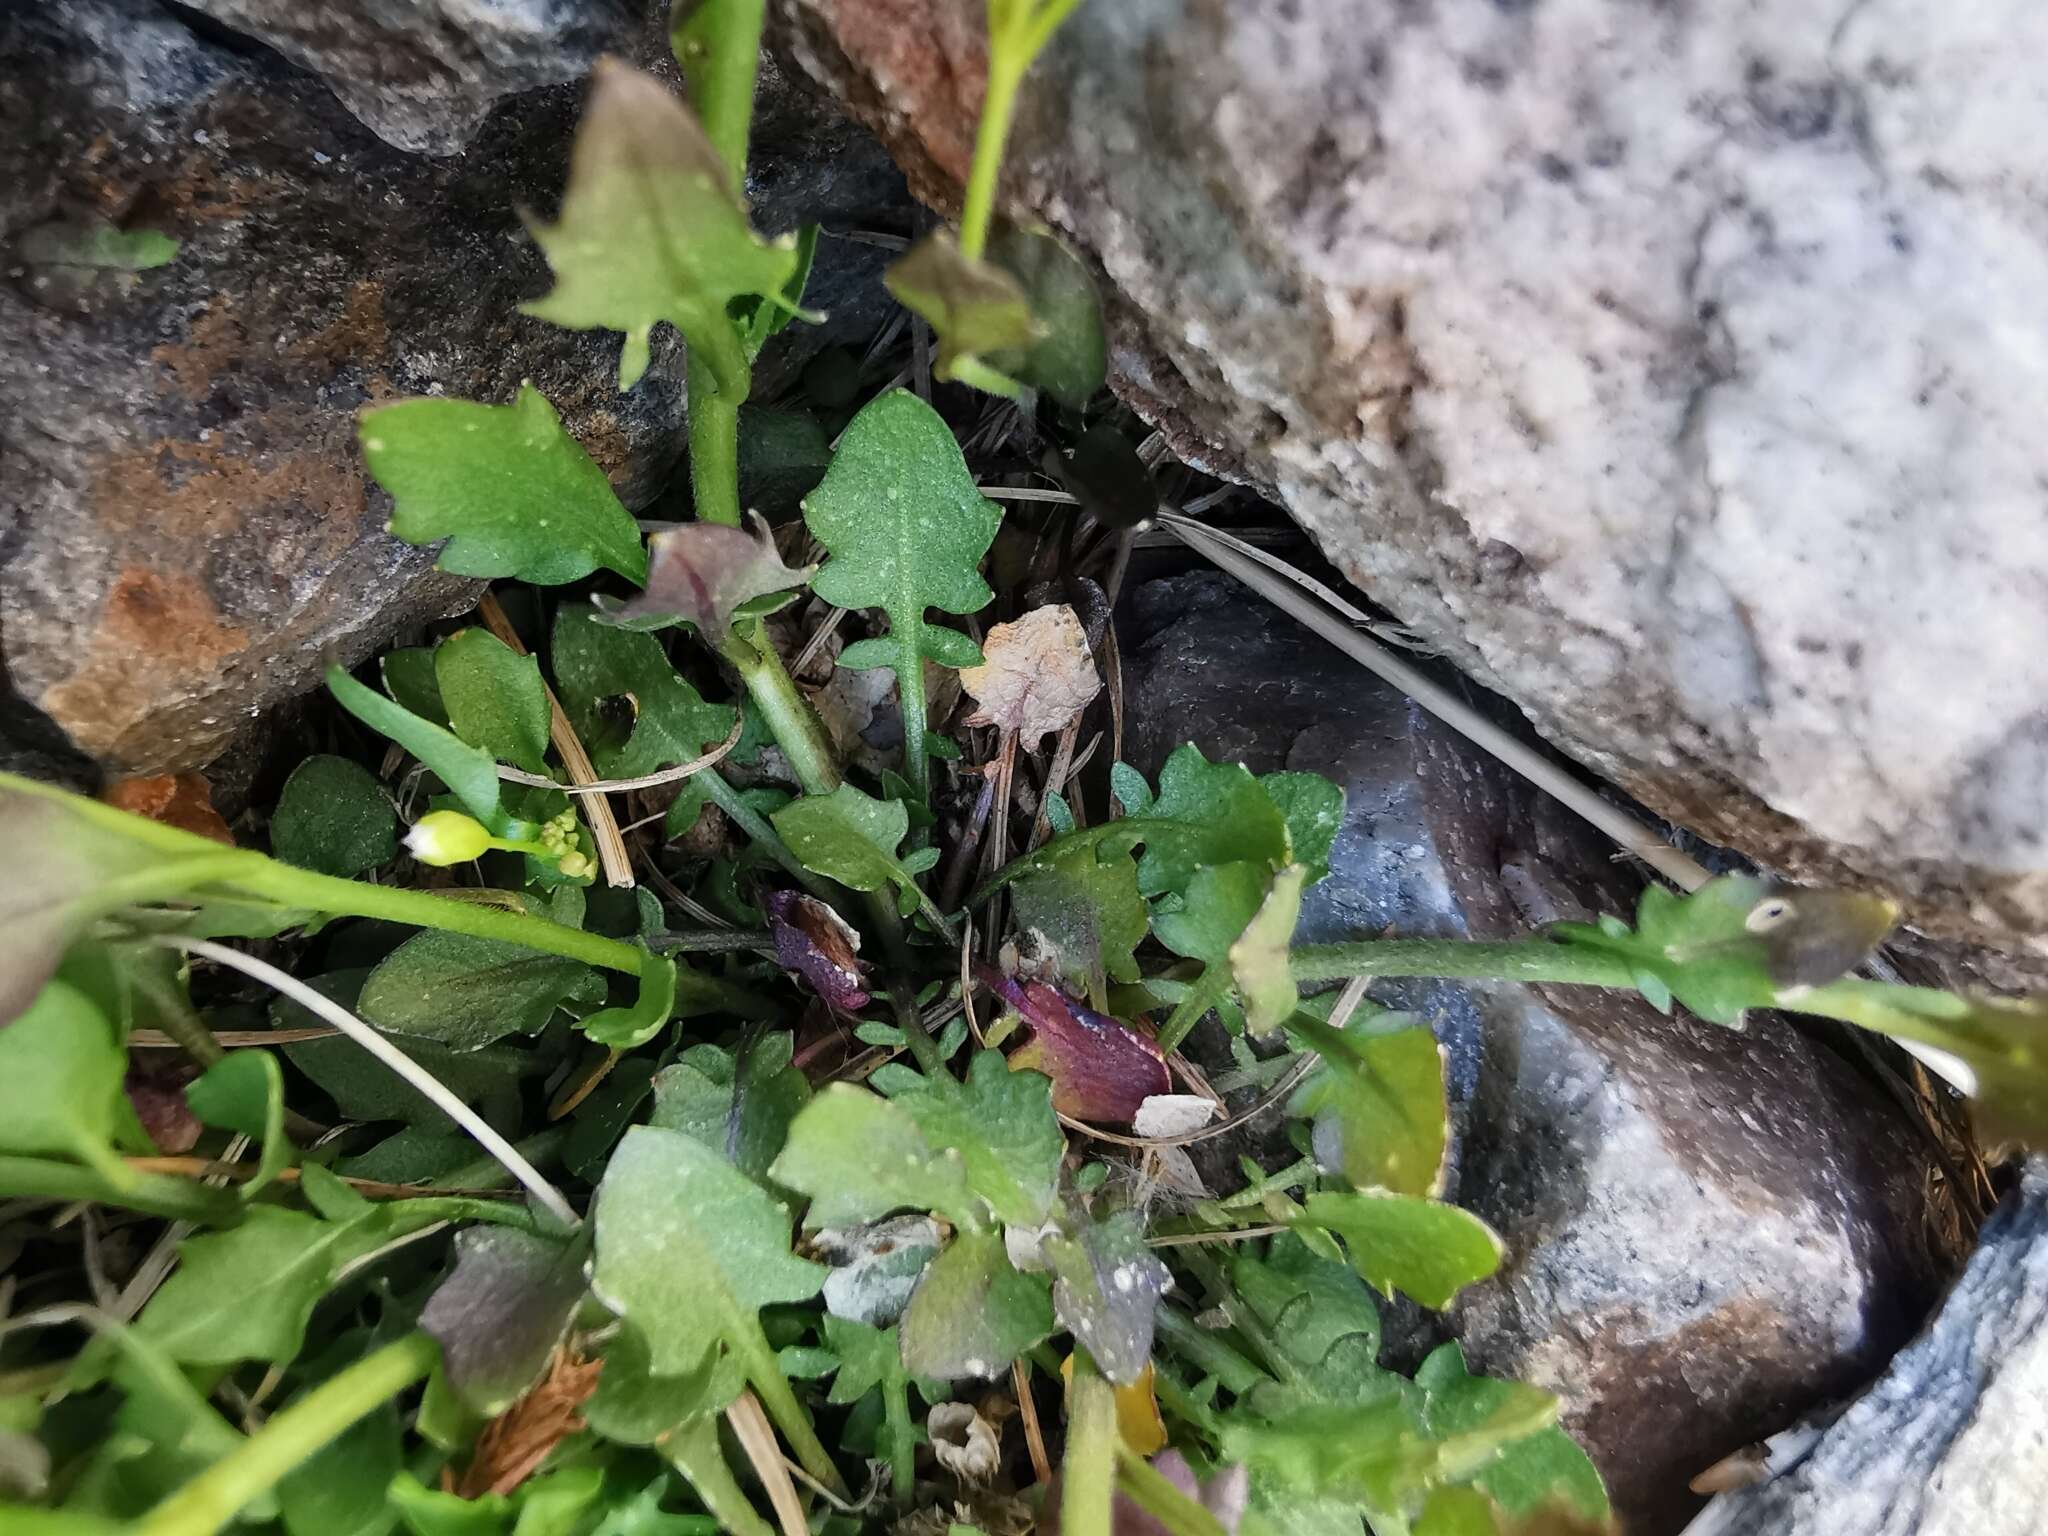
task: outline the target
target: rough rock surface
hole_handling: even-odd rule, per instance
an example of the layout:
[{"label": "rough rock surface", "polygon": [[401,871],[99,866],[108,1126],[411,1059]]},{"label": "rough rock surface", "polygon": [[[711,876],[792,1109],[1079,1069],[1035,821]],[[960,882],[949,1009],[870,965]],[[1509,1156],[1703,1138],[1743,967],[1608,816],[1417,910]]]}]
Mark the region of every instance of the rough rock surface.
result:
[{"label": "rough rock surface", "polygon": [[[1452,1195],[1502,1232],[1509,1256],[1498,1278],[1466,1293],[1449,1322],[1477,1369],[1528,1378],[1563,1395],[1567,1422],[1601,1466],[1631,1532],[1672,1531],[1695,1504],[1685,1486],[1695,1472],[1865,1381],[1921,1320],[1942,1263],[1930,1240],[1925,1150],[1882,1092],[1820,1040],[1781,1020],[1763,1020],[1742,1036],[1591,988],[1377,984],[1372,995],[1431,1017],[1448,1050],[1456,1135]],[[1514,937],[1545,920],[1633,910],[1634,886],[1599,839],[1339,654],[1219,575],[1195,575],[1140,586],[1123,627],[1128,757],[1149,772],[1183,739],[1259,771],[1308,768],[1343,782],[1349,801],[1327,880],[1307,894],[1300,934],[1306,941],[1375,934]]]},{"label": "rough rock surface", "polygon": [[1721,1496],[1689,1527],[1685,1536],[1996,1536],[2028,1536],[2048,1528],[2048,1164],[2036,1158],[2025,1170],[2020,1185],[1981,1232],[1979,1247],[1926,1333],[1896,1357],[1883,1377],[1801,1453],[1769,1483]]},{"label": "rough rock surface", "polygon": [[343,103],[372,131],[397,149],[444,155],[465,148],[499,99],[514,92],[579,79],[600,53],[624,49],[637,39],[641,7],[636,0],[361,0],[343,7],[296,0],[187,0],[193,9],[242,35],[262,41],[292,62],[328,80]]},{"label": "rough rock surface", "polygon": [[[107,768],[146,773],[201,765],[259,708],[314,685],[327,659],[354,664],[405,625],[466,607],[475,586],[433,572],[431,556],[383,533],[389,502],[363,475],[354,440],[355,412],[369,402],[431,392],[502,403],[530,377],[636,508],[661,490],[684,447],[682,346],[664,329],[648,376],[629,394],[616,390],[617,336],[563,331],[517,314],[515,305],[547,288],[546,266],[521,230],[518,207],[551,208],[560,190],[580,94],[575,86],[525,92],[495,113],[465,154],[440,160],[400,152],[363,129],[322,82],[148,0],[70,0],[0,13],[0,271],[0,571],[0,644],[13,691],[0,713],[11,765],[65,772],[31,705]],[[814,207],[856,218],[901,185],[872,141],[805,108],[805,92],[778,87],[764,115],[761,222],[783,228]],[[176,260],[82,314],[37,301],[13,253],[24,230],[82,210],[180,239]],[[856,277],[873,269],[874,252],[829,241],[822,257]],[[848,167],[841,181],[820,187],[820,154]],[[815,346],[816,333],[792,327],[791,344]]]},{"label": "rough rock surface", "polygon": [[[2035,149],[2048,125],[2048,13],[2024,0],[1929,8],[1900,0],[1654,6],[1619,0],[1327,0],[1118,0],[1081,6],[1027,90],[1006,187],[1097,262],[1117,319],[1119,387],[1193,459],[1275,492],[1353,580],[1525,710],[1545,734],[1664,814],[1798,876],[1880,884],[1950,931],[2010,945],[2048,936],[2048,436],[2048,351],[2048,191]],[[886,137],[922,197],[949,206],[965,171],[984,72],[977,0],[778,0],[784,45]]]}]

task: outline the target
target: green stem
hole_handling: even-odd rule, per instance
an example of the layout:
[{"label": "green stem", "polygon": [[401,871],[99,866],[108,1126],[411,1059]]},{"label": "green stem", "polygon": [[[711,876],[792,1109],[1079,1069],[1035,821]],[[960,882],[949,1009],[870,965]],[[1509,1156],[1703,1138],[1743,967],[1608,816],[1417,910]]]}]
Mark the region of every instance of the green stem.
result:
[{"label": "green stem", "polygon": [[816,898],[835,905],[842,893],[805,868],[782,840],[765,817],[748,805],[739,793],[713,767],[702,775],[708,798],[751,840]]},{"label": "green stem", "polygon": [[776,1530],[756,1510],[733,1475],[719,1444],[716,1417],[706,1416],[680,1425],[660,1442],[660,1451],[685,1479],[706,1509],[734,1536],[777,1536]]},{"label": "green stem", "polygon": [[[734,192],[743,194],[765,0],[709,0],[691,7],[677,7],[671,47],[687,79],[704,133],[729,171]],[[686,367],[691,485],[697,515],[701,520],[732,526],[741,524],[737,439],[740,407],[746,393],[731,382],[748,368],[743,349],[737,357],[712,358],[693,345]]]},{"label": "green stem", "polygon": [[[919,645],[914,633],[903,638],[901,647],[903,654],[896,669],[903,734],[904,774],[915,802],[928,808],[931,804],[931,767],[926,744],[929,706]],[[921,829],[913,829],[910,847],[921,847]]]},{"label": "green stem", "polygon": [[916,1436],[910,1413],[907,1376],[898,1372],[885,1378],[882,1385],[887,1453],[891,1466],[891,1492],[893,1500],[899,1505],[908,1504],[914,1491]]},{"label": "green stem", "polygon": [[937,1043],[923,1023],[908,983],[900,979],[890,986],[890,999],[899,1027],[904,1033],[907,1047],[924,1075],[935,1080],[947,1079],[944,1060],[940,1055]]},{"label": "green stem", "polygon": [[1062,1469],[1060,1524],[1062,1536],[1110,1536],[1112,1528],[1112,1470],[1118,1442],[1114,1388],[1100,1374],[1085,1349],[1076,1349],[1068,1405],[1068,1427]]},{"label": "green stem", "polygon": [[1620,956],[1539,939],[1499,942],[1416,939],[1297,946],[1291,953],[1291,973],[1298,983],[1372,976],[1488,979],[1524,982],[1579,984],[1630,989],[1636,986],[1629,966]]},{"label": "green stem", "polygon": [[990,6],[992,28],[988,46],[987,83],[961,215],[959,249],[971,260],[982,256],[993,215],[997,185],[1021,83],[1037,57],[1080,0],[1043,0],[1014,4],[999,24]]},{"label": "green stem", "polygon": [[240,1221],[243,1208],[235,1193],[169,1175],[130,1173],[118,1184],[92,1169],[53,1160],[21,1156],[0,1156],[0,1196],[46,1198],[119,1206],[170,1219],[210,1226],[228,1226]]},{"label": "green stem", "polygon": [[369,1413],[427,1375],[439,1356],[438,1346],[426,1334],[415,1332],[380,1348],[334,1376],[275,1416],[257,1433],[160,1504],[134,1526],[135,1536],[210,1536],[231,1521],[241,1509]]},{"label": "green stem", "polygon": [[252,867],[223,883],[286,904],[331,914],[371,918],[505,942],[582,961],[602,968],[638,976],[646,952],[638,947],[541,918],[411,890],[327,876],[278,864],[260,855],[248,854]]},{"label": "green stem", "polygon": [[1019,61],[1008,38],[991,37],[986,90],[961,215],[959,249],[970,260],[978,259],[985,249],[994,209],[995,193],[1019,87],[1029,61]]},{"label": "green stem", "polygon": [[[842,780],[817,715],[799,691],[759,620],[752,623],[749,636],[732,629],[720,647],[720,654],[735,667],[806,794],[824,796],[839,788]],[[868,893],[864,904],[893,959],[904,958],[902,928],[888,891]]]},{"label": "green stem", "polygon": [[742,520],[738,481],[738,431],[740,402],[719,392],[715,372],[708,361],[693,354],[687,364],[687,401],[691,489],[696,516],[702,521],[737,527]]},{"label": "green stem", "polygon": [[1204,1329],[1172,1307],[1161,1306],[1156,1315],[1160,1336],[1179,1355],[1232,1394],[1244,1394],[1268,1379],[1267,1375],[1214,1332]]},{"label": "green stem", "polygon": [[150,1002],[156,1021],[191,1061],[203,1069],[209,1068],[225,1058],[226,1052],[178,988],[163,982],[158,972],[142,966],[134,971],[134,983]]},{"label": "green stem", "polygon": [[802,696],[758,620],[744,636],[735,628],[720,646],[720,654],[735,667],[806,794],[827,795],[839,787],[841,779],[816,713]]},{"label": "green stem", "polygon": [[791,1447],[806,1472],[836,1493],[845,1489],[837,1469],[796,1396],[764,1334],[757,1329],[751,1339],[732,1341],[743,1357],[741,1365],[767,1413]]},{"label": "green stem", "polygon": [[1210,1511],[1169,1482],[1163,1474],[1120,1443],[1116,1451],[1116,1482],[1122,1492],[1175,1536],[1227,1536],[1224,1527]]},{"label": "green stem", "polygon": [[1157,1042],[1162,1052],[1171,1053],[1204,1016],[1228,994],[1231,986],[1230,975],[1221,967],[1212,965],[1205,970],[1202,976],[1183,996],[1160,1031]]},{"label": "green stem", "polygon": [[743,182],[766,0],[701,0],[698,4],[676,7],[670,37],[673,53],[689,84],[694,107],[707,138],[731,172],[738,188]]}]

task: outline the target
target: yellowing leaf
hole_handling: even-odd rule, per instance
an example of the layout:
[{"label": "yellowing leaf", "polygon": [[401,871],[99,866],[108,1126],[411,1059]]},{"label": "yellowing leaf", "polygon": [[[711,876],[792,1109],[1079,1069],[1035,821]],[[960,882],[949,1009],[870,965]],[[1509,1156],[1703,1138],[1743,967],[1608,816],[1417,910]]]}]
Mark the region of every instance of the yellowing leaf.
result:
[{"label": "yellowing leaf", "polygon": [[1070,605],[1054,604],[1032,610],[1016,621],[992,626],[983,642],[984,663],[961,670],[960,682],[979,707],[967,724],[996,726],[1017,732],[1019,747],[1034,750],[1046,734],[1064,729],[1099,693],[1101,686],[1082,625]]},{"label": "yellowing leaf", "polygon": [[780,294],[800,261],[793,241],[764,242],[753,233],[725,166],[692,113],[659,80],[610,58],[594,67],[592,93],[572,149],[570,179],[557,223],[530,222],[530,230],[552,266],[557,284],[545,297],[522,306],[524,312],[571,329],[612,329],[627,333],[620,367],[620,388],[632,388],[648,367],[652,327],[669,321],[708,363],[722,399],[743,400],[751,376],[745,344],[726,307],[735,297]]},{"label": "yellowing leaf", "polygon": [[927,236],[887,270],[884,281],[892,295],[931,324],[939,345],[934,374],[942,380],[960,380],[995,393],[1016,396],[1023,386],[980,361],[988,353],[1029,347],[1040,336],[1023,286],[1007,270],[963,255],[950,234],[942,230]]},{"label": "yellowing leaf", "polygon": [[1243,999],[1248,1027],[1255,1033],[1265,1033],[1283,1022],[1294,1012],[1299,996],[1289,968],[1289,944],[1298,921],[1305,869],[1297,863],[1279,872],[1256,914],[1227,951],[1233,977]]}]

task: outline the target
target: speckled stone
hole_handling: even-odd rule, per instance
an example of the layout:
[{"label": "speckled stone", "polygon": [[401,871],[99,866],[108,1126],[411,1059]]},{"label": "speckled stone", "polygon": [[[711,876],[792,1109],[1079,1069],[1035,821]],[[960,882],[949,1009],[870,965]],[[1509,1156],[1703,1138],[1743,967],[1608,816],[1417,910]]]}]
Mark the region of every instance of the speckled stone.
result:
[{"label": "speckled stone", "polygon": [[[1322,0],[1118,0],[1080,7],[1028,88],[1004,184],[1096,263],[1113,311],[1117,386],[1188,458],[1276,493],[1346,574],[1474,675],[1518,702],[1543,733],[1665,815],[1799,877],[1885,887],[1942,932],[2041,953],[2048,926],[2048,483],[2048,187],[2036,148],[2048,130],[2048,11],[2026,0],[1929,7],[1906,0],[1643,6],[1631,0]],[[985,63],[974,0],[777,0],[786,46],[886,137],[921,195],[950,207],[966,168]]]}]

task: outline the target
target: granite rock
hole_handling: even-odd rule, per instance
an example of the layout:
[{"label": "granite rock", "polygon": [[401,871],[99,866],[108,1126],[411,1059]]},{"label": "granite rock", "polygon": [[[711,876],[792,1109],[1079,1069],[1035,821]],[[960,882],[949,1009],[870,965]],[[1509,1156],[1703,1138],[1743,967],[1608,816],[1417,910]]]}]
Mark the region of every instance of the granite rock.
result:
[{"label": "granite rock", "polygon": [[[1696,1506],[1685,1485],[1700,1470],[1864,1382],[1921,1321],[1946,1258],[1933,1243],[1926,1148],[1886,1095],[1827,1041],[1779,1018],[1759,1019],[1745,1035],[1654,1011],[1639,999],[1582,988],[1377,983],[1371,996],[1430,1018],[1447,1050],[1455,1140],[1450,1196],[1491,1222],[1508,1245],[1502,1273],[1467,1292],[1445,1321],[1476,1369],[1525,1378],[1563,1395],[1565,1420],[1603,1469],[1628,1532],[1670,1532]],[[1632,910],[1637,882],[1596,835],[1345,658],[1222,576],[1199,574],[1140,586],[1123,627],[1128,757],[1149,772],[1183,739],[1259,771],[1320,771],[1345,785],[1348,809],[1327,880],[1307,893],[1299,937],[1306,942],[1371,935],[1514,938],[1544,920]]]},{"label": "granite rock", "polygon": [[1895,1358],[1883,1376],[1839,1417],[1779,1436],[1765,1449],[1769,1480],[1719,1497],[1687,1528],[1686,1536],[1933,1536],[2029,1536],[2048,1527],[2048,1163],[2034,1159],[1980,1235],[1979,1246],[1927,1330]]},{"label": "granite rock", "polygon": [[[2043,953],[2048,929],[2048,440],[2038,430],[2048,398],[2048,193],[2034,148],[2048,125],[2048,13],[2024,0],[1929,8],[1904,0],[1653,7],[1619,1],[1119,0],[1080,7],[1027,87],[1005,179],[1014,207],[1038,213],[1096,264],[1112,315],[1116,385],[1189,460],[1275,493],[1345,573],[1476,677],[1514,700],[1545,735],[1659,812],[1796,877],[1885,888],[1943,933]],[[883,135],[926,200],[951,207],[967,165],[986,65],[975,0],[778,0],[782,45]]]}]

